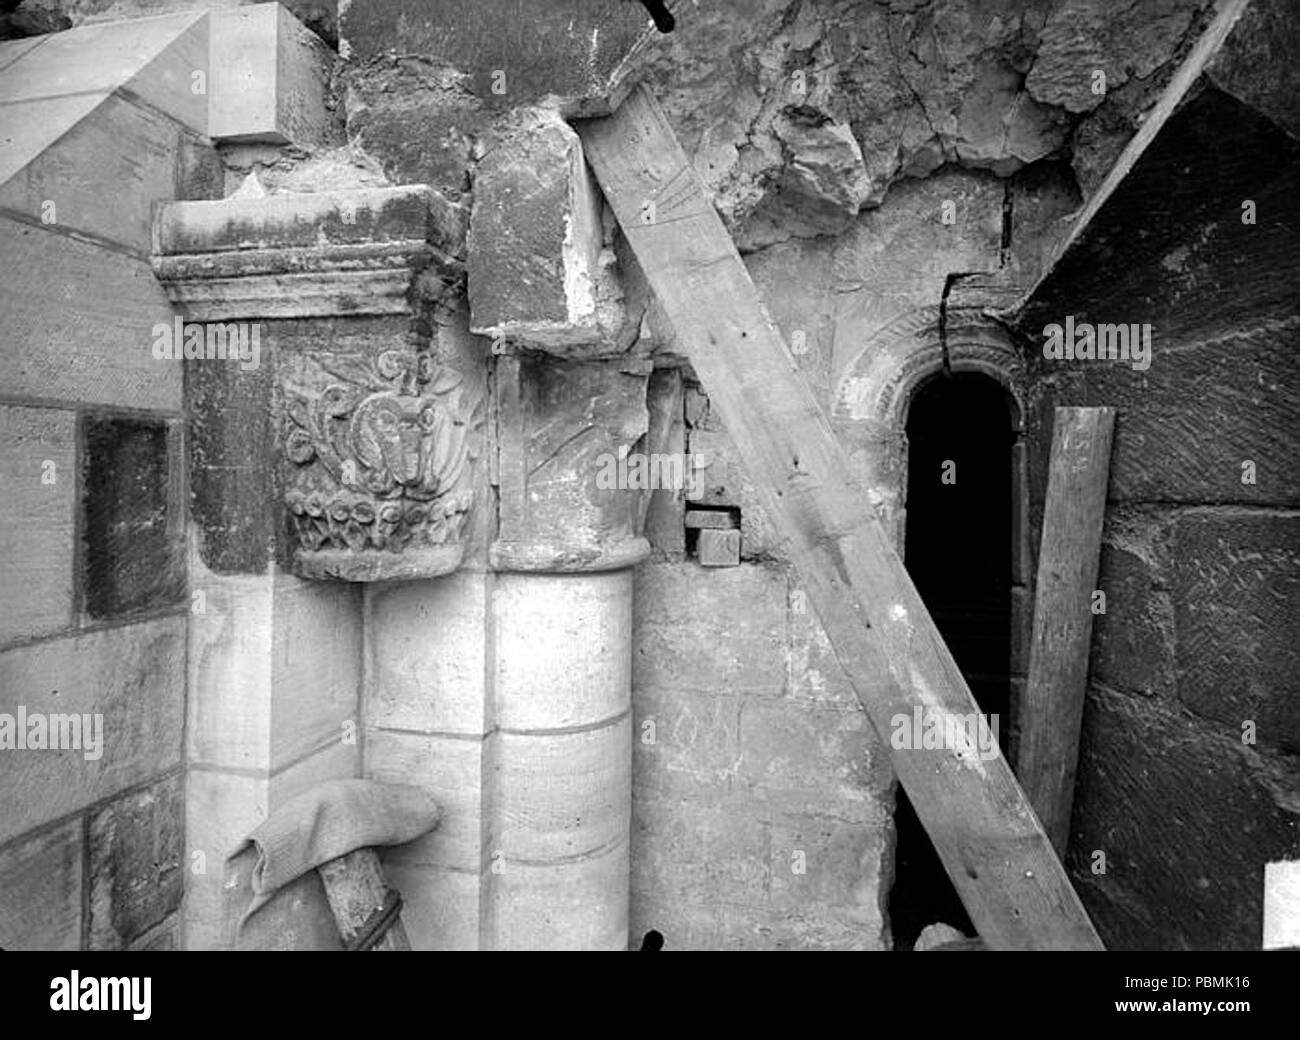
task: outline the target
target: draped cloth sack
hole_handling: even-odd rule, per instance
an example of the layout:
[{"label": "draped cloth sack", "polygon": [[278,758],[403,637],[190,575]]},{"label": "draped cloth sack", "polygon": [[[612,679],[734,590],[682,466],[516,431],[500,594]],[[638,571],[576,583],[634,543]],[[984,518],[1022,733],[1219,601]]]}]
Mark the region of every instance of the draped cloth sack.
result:
[{"label": "draped cloth sack", "polygon": [[224,880],[224,928],[227,948],[246,949],[343,948],[314,868],[360,848],[405,844],[436,828],[441,816],[441,808],[428,792],[412,786],[353,779],[326,781],[284,804],[252,832],[226,860]]}]

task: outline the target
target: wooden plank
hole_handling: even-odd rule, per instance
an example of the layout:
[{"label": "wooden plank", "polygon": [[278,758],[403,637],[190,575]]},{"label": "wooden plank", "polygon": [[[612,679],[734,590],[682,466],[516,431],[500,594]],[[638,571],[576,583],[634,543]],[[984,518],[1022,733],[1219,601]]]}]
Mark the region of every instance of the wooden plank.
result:
[{"label": "wooden plank", "polygon": [[968,744],[930,751],[891,748],[895,717],[912,718],[914,709],[943,723],[976,717],[980,711],[851,470],[824,416],[762,304],[739,255],[654,99],[640,87],[609,118],[576,123],[594,171],[654,291],[753,476],[759,496],[782,537],[834,650],[883,743],[980,935],[992,949],[1101,949],[1101,943],[1025,797],[1000,752],[983,758]]},{"label": "wooden plank", "polygon": [[1037,578],[1028,677],[1019,712],[1019,778],[1058,854],[1064,854],[1068,840],[1081,722],[1086,692],[1092,621],[1092,594],[1096,587],[1115,413],[1114,408],[1056,408]]}]

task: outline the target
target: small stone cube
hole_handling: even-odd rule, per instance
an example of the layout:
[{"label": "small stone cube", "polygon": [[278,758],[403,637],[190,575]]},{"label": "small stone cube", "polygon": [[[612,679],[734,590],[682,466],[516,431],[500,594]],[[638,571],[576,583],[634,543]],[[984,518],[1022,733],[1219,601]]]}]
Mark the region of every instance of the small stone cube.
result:
[{"label": "small stone cube", "polygon": [[741,532],[737,530],[704,529],[700,531],[697,546],[697,554],[701,566],[720,567],[738,566],[740,562],[740,550]]}]

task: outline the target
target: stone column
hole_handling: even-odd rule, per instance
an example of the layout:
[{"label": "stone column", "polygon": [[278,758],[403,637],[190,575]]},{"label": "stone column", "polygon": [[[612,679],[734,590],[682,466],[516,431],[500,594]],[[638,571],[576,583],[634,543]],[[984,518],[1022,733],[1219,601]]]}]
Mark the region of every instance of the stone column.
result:
[{"label": "stone column", "polygon": [[[439,248],[455,214],[421,186],[170,204],[156,218],[154,268],[182,315],[157,343],[185,361],[193,501],[187,740],[187,863],[193,867],[186,894],[186,946],[204,948],[223,945],[222,864],[237,842],[279,804],[322,780],[362,774],[363,582],[427,579],[453,571],[463,556],[463,533],[473,509],[483,410],[483,362],[446,356],[430,338],[444,292],[458,289],[460,266]],[[285,946],[330,947],[339,939],[308,875],[296,915],[286,923]]]},{"label": "stone column", "polygon": [[474,329],[494,340],[499,528],[489,556],[496,575],[491,604],[495,728],[490,747],[491,789],[488,898],[484,937],[495,949],[627,949],[631,791],[631,692],[633,567],[650,552],[641,530],[647,499],[618,478],[628,453],[644,449],[649,420],[645,398],[651,365],[635,344],[647,293],[621,274],[601,215],[601,199],[585,166],[577,135],[552,112],[532,112],[485,157],[478,170],[468,252],[468,289]]},{"label": "stone column", "polygon": [[650,550],[639,533],[639,496],[601,480],[645,435],[648,363],[608,362],[575,363],[508,357],[498,363],[500,532],[490,556],[498,575],[492,607],[495,636],[496,724],[491,923],[496,949],[626,949],[631,795],[631,692],[633,568]]}]

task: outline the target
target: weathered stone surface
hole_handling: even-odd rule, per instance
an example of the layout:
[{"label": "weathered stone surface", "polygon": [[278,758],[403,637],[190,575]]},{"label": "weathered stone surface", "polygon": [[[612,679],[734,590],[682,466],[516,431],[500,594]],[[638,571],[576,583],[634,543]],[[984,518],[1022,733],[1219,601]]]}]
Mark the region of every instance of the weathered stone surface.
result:
[{"label": "weathered stone surface", "polygon": [[[627,845],[631,797],[631,720],[626,715],[607,724],[573,733],[501,733],[495,763],[496,779],[493,790],[492,848],[503,858],[507,875],[516,864],[569,867],[575,880],[589,873],[581,861],[598,859],[609,849]],[[606,901],[616,899],[617,886],[603,893]]]},{"label": "weathered stone surface", "polygon": [[[658,452],[664,455],[686,458],[686,430],[684,418],[684,388],[680,372],[675,369],[657,369],[650,376],[647,388],[647,406],[649,414],[649,426],[647,434],[647,454]],[[686,486],[653,489],[649,496],[644,517],[644,532],[654,551],[671,556],[685,554],[685,504]]]},{"label": "weathered stone surface", "polygon": [[1169,583],[1169,545],[1166,518],[1158,512],[1110,507],[1104,531],[1098,586],[1106,595],[1105,613],[1094,616],[1089,674],[1093,680],[1126,692],[1172,697],[1176,690],[1175,657],[1174,599]]},{"label": "weathered stone surface", "polygon": [[274,772],[316,751],[342,745],[350,724],[352,751],[359,745],[362,617],[360,590],[354,586],[307,582],[288,575],[215,575],[203,569],[192,580],[193,604],[188,633],[187,757],[191,764],[203,767]]},{"label": "weathered stone surface", "polygon": [[[865,5],[846,0],[775,0],[760,7],[732,0],[680,10],[675,33],[642,35],[635,4],[574,0],[517,18],[509,0],[439,18],[440,7],[388,0],[350,8],[343,18],[344,49],[356,63],[347,74],[349,137],[376,157],[395,181],[426,181],[459,193],[504,110],[548,101],[572,112],[584,107],[575,98],[618,97],[626,85],[641,79],[652,86],[742,248],[842,231],[862,207],[877,206],[902,178],[927,176],[948,162],[1007,176],[1027,164],[1061,152],[1074,130],[1073,161],[1094,186],[1156,95],[1198,32],[1208,0],[1164,0],[1156,5],[1129,1],[1114,11],[1090,2],[1060,3],[1049,11],[1013,0],[976,10],[952,0],[921,4]],[[1092,116],[1091,74],[1104,50],[1110,93]],[[1092,119],[1110,120],[1104,132],[1086,133]],[[504,23],[488,24],[508,6],[513,13]]]},{"label": "weathered stone surface", "polygon": [[328,82],[334,53],[281,4],[263,4],[212,14],[209,20],[211,71],[208,136],[214,140],[259,141],[309,147],[329,143],[340,135],[327,105]]},{"label": "weathered stone surface", "polygon": [[[27,50],[8,71],[0,90],[0,100],[13,101],[116,90],[135,97],[198,134],[206,133],[208,111],[207,94],[192,89],[194,71],[208,72],[208,21],[199,10],[176,14],[170,4],[166,17],[83,26],[50,37],[38,48]],[[48,8],[58,5],[53,2],[39,5]]]},{"label": "weathered stone surface", "polygon": [[400,188],[352,187],[327,191],[268,195],[252,190],[205,206],[178,202],[159,211],[154,271],[188,318],[200,321],[393,314],[411,315],[419,308],[443,309],[443,297],[457,295],[463,280],[463,264],[434,242],[454,251],[461,248],[460,218],[453,207],[421,185]]},{"label": "weathered stone surface", "polygon": [[736,530],[705,529],[699,532],[696,547],[696,554],[700,564],[707,567],[730,567],[739,565],[741,556],[741,533]]},{"label": "weathered stone surface", "polygon": [[[1239,730],[1199,722],[1150,698],[1135,698],[1094,686],[1090,691],[1084,721],[1068,864],[1077,888],[1108,949],[1256,949],[1260,948],[1263,863],[1294,856],[1300,802],[1300,779],[1285,758],[1259,755],[1241,743]],[[1094,852],[1105,852],[1105,874],[1093,874]]]},{"label": "weathered stone surface", "polygon": [[694,563],[645,565],[638,572],[633,686],[637,690],[644,688],[741,693],[750,695],[781,696],[786,678],[784,657],[786,580],[782,569],[772,565],[702,570]]},{"label": "weathered stone surface", "polygon": [[488,822],[491,807],[485,798],[484,777],[491,775],[494,736],[478,739],[448,736],[431,736],[380,729],[366,730],[365,776],[383,782],[414,784],[427,790],[443,806],[445,815],[436,830],[389,853],[387,859],[410,867],[434,866],[478,874],[490,857]]},{"label": "weathered stone surface", "polygon": [[[1162,347],[1207,341],[1295,316],[1294,294],[1289,290],[1298,262],[1290,227],[1297,211],[1295,185],[1300,167],[1300,144],[1265,116],[1211,86],[1192,91],[1085,225],[1075,229],[1064,252],[1015,318],[1023,334],[1041,346],[1043,327],[1073,314],[1076,321],[1151,323],[1157,366]],[[1246,201],[1254,202],[1255,220],[1247,222]],[[1080,285],[1089,287],[1085,298],[1079,298]]]},{"label": "weathered stone surface", "polygon": [[628,943],[627,911],[621,894],[626,892],[629,867],[629,846],[624,840],[583,862],[586,870],[576,872],[570,864],[528,863],[507,864],[495,879],[495,905],[490,933],[491,948],[501,950],[535,951],[544,949],[582,951],[626,951]]},{"label": "weathered stone surface", "polygon": [[651,927],[665,934],[667,949],[881,948],[884,944],[882,873],[887,872],[887,800],[893,775],[826,644],[812,639],[816,619],[790,593],[784,569],[746,564],[726,570],[704,570],[692,563],[655,563],[637,571],[631,928],[634,942]]},{"label": "weathered stone surface", "polygon": [[[267,504],[276,498],[274,460],[262,453],[247,451],[248,444],[271,444],[276,437],[273,416],[274,364],[273,341],[263,344],[259,367],[247,371],[242,364],[206,360],[185,365],[185,398],[190,418],[188,434],[192,519],[197,531],[197,551],[203,566],[217,574],[265,574],[276,552],[280,520]],[[182,363],[169,363],[178,370]]]},{"label": "weathered stone surface", "polygon": [[379,850],[388,883],[400,891],[403,899],[402,921],[414,951],[474,951],[482,948],[480,929],[489,881],[482,875],[421,865],[412,866],[395,860],[391,851]]},{"label": "weathered stone surface", "polygon": [[81,579],[84,608],[92,619],[116,618],[138,611],[166,607],[179,601],[185,594],[182,513],[182,461],[180,457],[180,431],[163,422],[126,418],[89,416],[83,422],[81,532],[84,548]]},{"label": "weathered stone surface", "polygon": [[495,143],[478,165],[468,245],[468,290],[474,332],[553,347],[602,339],[597,312],[597,270],[602,247],[601,198],[584,163],[579,137],[552,111],[526,114],[523,125]]},{"label": "weathered stone surface", "polygon": [[185,672],[185,618],[171,617],[18,647],[0,654],[0,684],[5,712],[13,714],[21,704],[29,714],[102,714],[102,741],[97,758],[93,748],[78,750],[8,750],[0,755],[0,784],[5,790],[26,792],[0,818],[0,841],[111,796],[177,765],[180,759]]},{"label": "weathered stone surface", "polygon": [[476,460],[480,458],[486,405],[479,380],[437,362],[428,350],[428,338],[416,323],[394,317],[385,327],[364,321],[359,328],[340,328],[338,337],[323,338],[311,325],[291,330],[308,334],[284,336],[277,360],[277,375],[284,411],[284,502],[290,515],[294,570],[305,577],[365,581],[425,578],[448,573],[460,565],[464,552],[462,533],[473,505]]},{"label": "weathered stone surface", "polygon": [[81,947],[83,858],[82,839],[82,820],[78,817],[36,835],[20,838],[0,850],[0,947],[7,951],[39,950],[44,951],[75,951]]},{"label": "weathered stone surface", "polygon": [[182,401],[182,364],[158,360],[152,355],[153,329],[157,324],[170,325],[174,313],[147,263],[42,229],[4,219],[0,224],[0,308],[6,316],[7,346],[0,353],[0,384],[12,396],[180,412]]},{"label": "weathered stone surface", "polygon": [[[1151,366],[1145,371],[1134,370],[1129,363],[1106,361],[1039,361],[1062,374],[1054,400],[1056,405],[1105,404],[1118,409],[1115,445],[1111,459],[1110,498],[1123,502],[1236,503],[1287,506],[1300,505],[1300,453],[1296,447],[1300,422],[1300,390],[1291,356],[1300,337],[1300,321],[1245,329],[1222,339],[1185,345],[1160,338],[1158,326],[1153,332]],[[1093,310],[1094,322],[1106,313]],[[1203,434],[1208,427],[1216,432],[1211,438]],[[1253,473],[1242,464],[1253,462]]]},{"label": "weathered stone surface", "polygon": [[1294,5],[1282,0],[1252,0],[1220,51],[1210,62],[1206,73],[1219,87],[1256,108],[1277,122],[1293,136],[1300,138],[1300,71],[1289,57],[1300,48],[1300,15]]},{"label": "weathered stone surface", "polygon": [[[597,727],[611,722],[628,709],[631,682],[633,578],[630,568],[591,574],[502,574],[495,581],[492,600],[494,722],[504,731],[533,734]],[[583,681],[575,684],[574,675],[582,675]]]},{"label": "weathered stone surface", "polygon": [[430,242],[439,246],[453,246],[463,229],[436,219],[447,204],[422,185],[344,189],[177,203],[161,207],[156,220],[156,252],[161,255],[358,245],[370,243]]},{"label": "weathered stone surface", "polygon": [[107,805],[89,818],[89,860],[92,882],[89,909],[89,944],[92,949],[122,949],[136,941],[180,906],[184,873],[182,857],[184,843],[182,782],[178,774]]},{"label": "weathered stone surface", "polygon": [[1004,186],[989,174],[952,169],[939,172],[924,180],[907,180],[894,187],[887,207],[865,211],[844,235],[805,242],[787,241],[748,255],[745,262],[776,324],[780,328],[805,379],[828,411],[848,368],[867,354],[872,335],[924,307],[938,308],[951,274],[999,269],[1004,217]]},{"label": "weathered stone surface", "polygon": [[647,554],[649,546],[640,535],[641,497],[620,474],[647,431],[646,384],[650,369],[649,363],[613,362],[569,363],[527,356],[502,358],[496,370],[499,399],[500,530],[491,552],[494,566],[502,570],[600,570],[633,565]]},{"label": "weathered stone surface", "polygon": [[75,414],[71,411],[0,406],[0,484],[5,490],[4,522],[0,531],[0,640],[7,643],[62,629],[71,624],[73,604],[74,506],[77,488],[75,466],[76,437]]},{"label": "weathered stone surface", "polygon": [[[484,0],[471,10],[454,0],[375,0],[371,3],[349,5],[341,15],[341,51],[361,67],[398,49],[406,61],[430,74],[446,68],[459,69],[463,77],[459,88],[487,108],[523,106],[553,94],[577,103],[576,108],[596,112],[606,110],[613,74],[634,43],[647,32],[645,13],[636,5],[613,0],[561,0],[543,7],[517,0]],[[401,26],[400,42],[393,30]]]},{"label": "weathered stone surface", "polygon": [[[1068,0],[1055,6],[1038,29],[1039,44],[1025,82],[1025,89],[1040,102],[1059,106],[1071,112],[1085,112],[1100,105],[1109,90],[1119,87],[1131,78],[1146,79],[1160,66],[1192,25],[1198,8],[1206,5],[1167,0],[1156,2],[1108,4],[1093,0]],[[1092,88],[1094,71],[1105,72],[1105,86],[1096,93]]]},{"label": "weathered stone surface", "polygon": [[[191,156],[182,143],[191,133],[154,109],[140,106],[107,92],[93,110],[72,121],[60,138],[26,157],[20,165],[8,161],[0,171],[0,205],[31,220],[91,238],[104,240],[139,257],[147,256],[150,249],[151,208],[155,202],[175,198]],[[93,94],[67,98],[27,101],[3,107],[7,119],[39,125],[53,120],[51,107],[82,103]],[[112,206],[103,204],[110,187],[116,201]],[[14,160],[12,152],[3,158]]]},{"label": "weathered stone surface", "polygon": [[[759,502],[757,492],[744,461],[739,456],[733,441],[725,432],[692,429],[688,433],[689,451],[697,463],[695,484],[688,499],[692,504],[739,507],[741,526],[738,545],[717,544],[717,537],[712,538],[724,562],[732,552],[747,559],[783,559],[783,552],[775,528]],[[701,531],[696,549],[702,563],[710,540],[704,536],[722,533]]]},{"label": "weathered stone surface", "polygon": [[461,571],[436,581],[370,585],[366,590],[368,691],[365,700],[366,722],[371,726],[420,732],[482,735],[489,726],[487,693],[488,583],[483,573]]},{"label": "weathered stone surface", "polygon": [[1300,668],[1300,651],[1296,639],[1296,622],[1300,615],[1300,518],[1294,512],[1278,513],[1234,509],[1182,511],[1172,526],[1170,588],[1177,639],[1176,669],[1179,699],[1197,714],[1220,722],[1240,734],[1244,720],[1255,722],[1257,744],[1300,753],[1300,701],[1295,684]]}]

